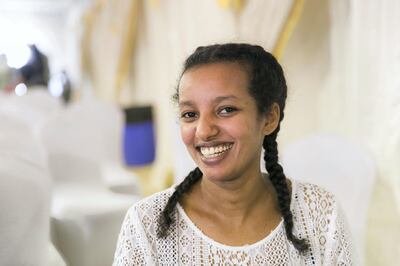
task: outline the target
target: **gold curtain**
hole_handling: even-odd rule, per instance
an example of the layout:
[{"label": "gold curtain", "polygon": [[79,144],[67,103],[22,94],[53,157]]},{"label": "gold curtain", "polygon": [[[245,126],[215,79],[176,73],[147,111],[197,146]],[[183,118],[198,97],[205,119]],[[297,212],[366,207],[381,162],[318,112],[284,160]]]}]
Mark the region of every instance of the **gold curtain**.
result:
[{"label": "gold curtain", "polygon": [[86,12],[83,17],[83,24],[84,32],[81,40],[82,54],[81,61],[83,73],[88,78],[96,96],[105,100],[110,100],[116,102],[120,102],[120,92],[127,79],[132,62],[136,33],[138,0],[123,0],[119,1],[103,0],[97,0]]},{"label": "gold curtain", "polygon": [[304,4],[304,0],[294,0],[294,2],[290,12],[280,34],[273,50],[273,53],[278,60],[282,57],[284,50],[289,40],[291,35],[295,28],[301,16],[303,10]]},{"label": "gold curtain", "polygon": [[219,5],[224,8],[227,9],[231,9],[235,11],[241,11],[244,6],[246,1],[244,0],[217,0]]},{"label": "gold curtain", "polygon": [[[299,20],[301,16],[304,5],[304,0],[294,0],[293,5],[289,14],[283,26],[273,50],[273,54],[275,55],[278,60],[282,57],[284,50],[289,40],[291,35]],[[238,13],[244,8],[246,0],[217,0],[218,4],[223,8],[232,10]]]}]

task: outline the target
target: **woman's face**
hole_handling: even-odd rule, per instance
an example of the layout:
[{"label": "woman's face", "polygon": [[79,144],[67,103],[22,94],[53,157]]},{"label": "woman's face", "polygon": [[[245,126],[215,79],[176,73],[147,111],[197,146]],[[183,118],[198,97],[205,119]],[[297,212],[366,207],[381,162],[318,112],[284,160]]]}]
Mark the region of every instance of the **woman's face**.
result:
[{"label": "woman's face", "polygon": [[216,63],[196,67],[185,72],[180,81],[179,88],[179,103],[181,136],[191,156],[203,173],[204,177],[217,181],[229,181],[245,176],[257,175],[260,171],[260,157],[264,135],[272,132],[269,117],[258,113],[255,101],[248,91],[248,75],[238,63]]}]

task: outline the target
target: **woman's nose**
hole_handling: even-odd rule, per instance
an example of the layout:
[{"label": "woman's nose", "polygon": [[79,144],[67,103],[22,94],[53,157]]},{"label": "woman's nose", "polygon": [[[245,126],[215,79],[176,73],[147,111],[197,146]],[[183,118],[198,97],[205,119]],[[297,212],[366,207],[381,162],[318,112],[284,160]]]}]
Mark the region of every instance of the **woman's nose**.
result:
[{"label": "woman's nose", "polygon": [[208,117],[203,117],[198,120],[196,131],[196,133],[197,137],[202,140],[209,140],[218,135],[219,131],[218,126],[212,118]]}]

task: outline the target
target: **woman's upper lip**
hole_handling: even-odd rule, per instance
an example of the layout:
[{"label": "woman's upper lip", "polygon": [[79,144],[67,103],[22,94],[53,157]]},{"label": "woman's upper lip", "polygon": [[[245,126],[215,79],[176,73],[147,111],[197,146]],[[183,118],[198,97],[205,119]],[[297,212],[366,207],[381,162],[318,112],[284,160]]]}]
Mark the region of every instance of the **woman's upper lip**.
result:
[{"label": "woman's upper lip", "polygon": [[229,141],[209,141],[211,142],[207,142],[196,144],[195,146],[196,148],[207,147],[211,147],[220,145],[225,144],[233,144],[233,142]]}]

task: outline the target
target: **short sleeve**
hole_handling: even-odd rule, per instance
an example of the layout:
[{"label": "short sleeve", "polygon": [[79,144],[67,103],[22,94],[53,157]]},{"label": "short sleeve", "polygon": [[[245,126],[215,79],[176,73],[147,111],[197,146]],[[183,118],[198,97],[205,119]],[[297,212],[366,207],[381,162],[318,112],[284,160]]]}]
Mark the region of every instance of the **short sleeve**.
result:
[{"label": "short sleeve", "polygon": [[142,265],[146,265],[146,247],[144,244],[145,236],[143,232],[142,228],[135,206],[133,206],[127,213],[123,222],[119,236],[115,253],[114,258],[113,266],[123,266]]},{"label": "short sleeve", "polygon": [[339,204],[336,203],[336,206],[333,217],[333,221],[331,231],[332,236],[331,238],[330,244],[328,244],[328,252],[326,253],[326,257],[324,261],[329,262],[327,265],[357,265],[355,262],[353,243],[348,225],[344,213]]},{"label": "short sleeve", "polygon": [[310,257],[309,255],[310,264],[327,266],[348,265],[357,265],[354,261],[354,251],[352,243],[351,236],[347,222],[344,213],[341,208],[339,203],[333,194],[318,186],[313,184],[296,182],[292,209],[297,230],[297,234],[309,240],[310,246]]}]

